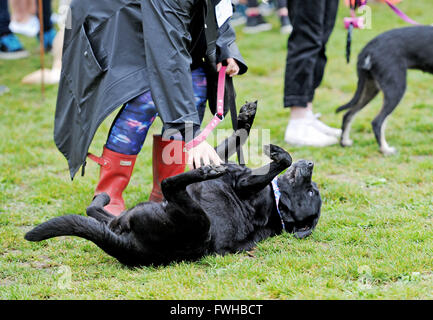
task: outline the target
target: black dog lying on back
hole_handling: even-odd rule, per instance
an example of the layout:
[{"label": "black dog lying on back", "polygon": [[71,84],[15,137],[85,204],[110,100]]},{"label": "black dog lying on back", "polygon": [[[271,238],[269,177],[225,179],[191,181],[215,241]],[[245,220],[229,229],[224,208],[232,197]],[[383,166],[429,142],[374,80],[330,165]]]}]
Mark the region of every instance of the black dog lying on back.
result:
[{"label": "black dog lying on back", "polygon": [[374,134],[383,154],[394,154],[396,150],[388,145],[385,138],[385,124],[387,118],[397,106],[403,97],[406,89],[406,83],[407,69],[416,69],[433,74],[433,26],[418,26],[391,30],[380,35],[367,44],[358,57],[358,87],[354,97],[349,103],[337,109],[338,112],[349,109],[343,118],[341,144],[343,146],[349,146],[353,143],[350,139],[350,129],[354,116],[363,108],[382,90],[384,95],[384,102],[383,107],[372,123]]},{"label": "black dog lying on back", "polygon": [[[88,217],[73,215],[54,218],[36,227],[25,235],[25,239],[32,241],[39,241],[54,237],[68,235],[77,236],[90,240],[106,252],[127,266],[157,265],[184,260],[194,260],[209,254],[222,254],[239,252],[252,249],[258,241],[280,234],[284,229],[301,239],[311,234],[319,219],[321,207],[321,198],[316,184],[312,182],[313,162],[302,160],[292,165],[291,155],[279,147],[271,145],[265,148],[265,152],[273,161],[264,167],[253,170],[234,164],[226,164],[218,167],[206,166],[166,179],[162,183],[162,190],[166,201],[161,204],[150,202],[141,203],[116,218],[102,208],[111,201],[106,193],[98,195],[87,210]],[[249,130],[254,119],[256,104],[248,104],[241,109],[238,120],[238,130]],[[281,194],[278,209],[271,181],[279,174],[288,168],[287,172],[278,178],[278,184]],[[236,136],[236,132],[225,142],[225,146],[231,145]],[[217,151],[225,149],[220,146]]]}]

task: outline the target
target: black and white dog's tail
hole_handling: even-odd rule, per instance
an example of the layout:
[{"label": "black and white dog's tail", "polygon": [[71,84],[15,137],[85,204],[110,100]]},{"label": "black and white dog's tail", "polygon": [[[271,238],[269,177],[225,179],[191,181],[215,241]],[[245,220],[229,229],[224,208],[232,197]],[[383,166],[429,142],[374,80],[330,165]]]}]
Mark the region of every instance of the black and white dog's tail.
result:
[{"label": "black and white dog's tail", "polygon": [[357,106],[359,102],[361,102],[364,91],[368,81],[371,76],[370,71],[373,65],[371,56],[368,50],[365,49],[359,54],[357,66],[358,80],[357,89],[354,96],[348,103],[336,109],[336,114],[344,110]]},{"label": "black and white dog's tail", "polygon": [[348,103],[336,109],[336,113],[338,113],[344,110],[349,109],[357,105],[361,98],[366,82],[367,74],[366,76],[365,71],[361,71],[359,72],[358,73],[358,77],[359,76],[357,89],[354,96],[353,97]]},{"label": "black and white dog's tail", "polygon": [[66,215],[68,216],[57,217],[50,220],[39,225],[30,231],[25,236],[26,240],[35,242],[44,240],[55,237],[64,236],[76,236],[84,238],[93,242],[104,251],[113,256],[119,259],[127,252],[131,252],[131,246],[125,237],[118,235],[110,230],[105,224],[100,222],[93,218],[76,215]]}]

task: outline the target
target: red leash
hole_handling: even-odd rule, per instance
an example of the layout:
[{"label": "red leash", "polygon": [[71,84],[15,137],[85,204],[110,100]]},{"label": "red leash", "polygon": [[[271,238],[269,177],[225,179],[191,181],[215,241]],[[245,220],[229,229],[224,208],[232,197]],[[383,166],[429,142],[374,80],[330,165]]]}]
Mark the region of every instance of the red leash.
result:
[{"label": "red leash", "polygon": [[214,117],[211,121],[201,133],[195,138],[186,144],[185,145],[184,151],[188,151],[203,142],[216,127],[224,118],[224,99],[225,87],[226,71],[227,67],[223,66],[219,72],[218,82],[217,97],[217,112]]}]

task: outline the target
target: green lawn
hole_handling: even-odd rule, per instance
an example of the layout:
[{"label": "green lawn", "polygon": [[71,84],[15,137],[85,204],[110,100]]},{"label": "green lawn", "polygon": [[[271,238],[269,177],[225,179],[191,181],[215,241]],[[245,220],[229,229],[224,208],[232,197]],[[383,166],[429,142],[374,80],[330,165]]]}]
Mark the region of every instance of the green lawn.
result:
[{"label": "green lawn", "polygon": [[[385,157],[379,153],[370,124],[381,105],[381,97],[376,98],[356,119],[353,125],[354,147],[345,149],[337,146],[322,149],[290,147],[282,140],[290,111],[282,108],[286,37],[279,34],[278,20],[273,17],[274,30],[258,35],[248,35],[238,32],[238,43],[250,68],[248,74],[236,79],[239,105],[246,100],[259,99],[259,108],[255,124],[256,129],[270,129],[272,142],[289,150],[295,160],[303,158],[314,160],[316,164],[314,179],[320,186],[323,199],[322,217],[314,234],[306,240],[297,240],[286,234],[259,243],[253,257],[246,254],[206,257],[197,262],[173,264],[167,267],[128,269],[84,239],[65,237],[37,243],[25,242],[23,234],[34,226],[53,217],[71,213],[83,214],[92,197],[98,174],[97,165],[88,163],[86,176],[70,181],[66,162],[53,143],[53,125],[57,86],[47,88],[46,99],[42,102],[38,86],[20,85],[21,78],[39,67],[38,48],[35,40],[22,38],[32,58],[11,62],[0,61],[0,83],[8,86],[11,91],[0,98],[0,299],[404,299],[433,298],[433,156],[433,76],[416,71],[410,72],[406,96],[388,123],[388,142],[399,150],[396,156]],[[355,56],[366,43],[379,33],[405,24],[384,5],[373,3],[373,26],[372,30],[355,31],[352,63],[347,65],[344,58],[346,33],[342,26],[342,18],[349,12],[341,6],[337,25],[328,46],[329,61],[324,81],[316,96],[315,111],[323,114],[322,119],[329,124],[340,127],[341,116],[334,113],[335,108],[349,100],[354,92],[356,83]],[[129,207],[147,199],[152,186],[151,139],[148,139],[138,159],[134,176],[124,196]],[[411,17],[425,23],[432,23],[433,2],[428,1],[404,1],[401,6]],[[112,117],[101,126],[91,148],[92,152],[100,154]],[[151,130],[158,133],[162,125],[159,121]],[[231,128],[228,118],[221,127]]]}]

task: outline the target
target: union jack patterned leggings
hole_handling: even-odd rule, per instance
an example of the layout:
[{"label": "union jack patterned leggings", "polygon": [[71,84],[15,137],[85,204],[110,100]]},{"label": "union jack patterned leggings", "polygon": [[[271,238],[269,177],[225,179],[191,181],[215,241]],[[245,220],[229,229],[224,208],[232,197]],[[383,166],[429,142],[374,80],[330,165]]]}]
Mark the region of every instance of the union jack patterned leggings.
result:
[{"label": "union jack patterned leggings", "polygon": [[[118,153],[130,155],[136,155],[140,152],[146,138],[149,129],[158,115],[156,108],[152,99],[150,91],[146,92],[130,101],[123,106],[112,125],[106,144],[106,148]],[[192,71],[193,86],[197,110],[199,114],[200,124],[203,120],[207,98],[207,84],[205,72],[201,67]]]}]

